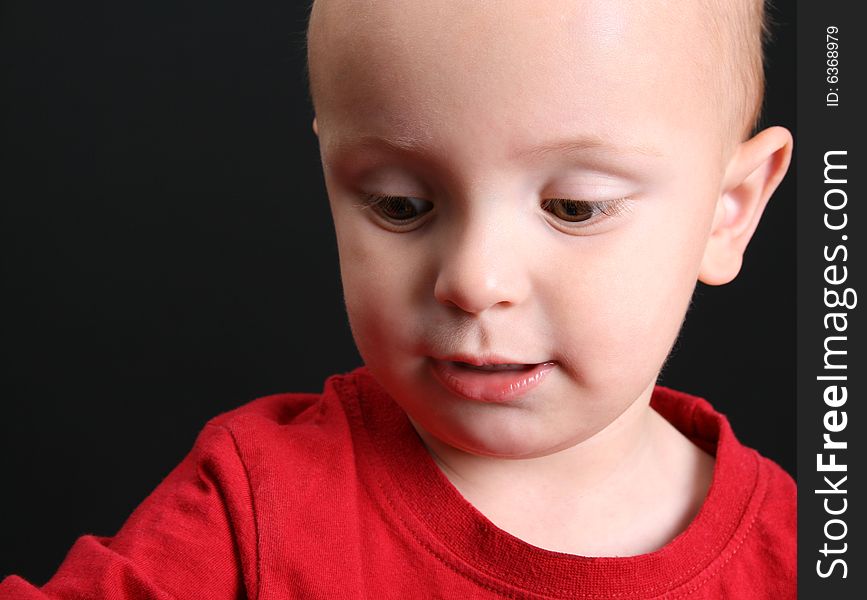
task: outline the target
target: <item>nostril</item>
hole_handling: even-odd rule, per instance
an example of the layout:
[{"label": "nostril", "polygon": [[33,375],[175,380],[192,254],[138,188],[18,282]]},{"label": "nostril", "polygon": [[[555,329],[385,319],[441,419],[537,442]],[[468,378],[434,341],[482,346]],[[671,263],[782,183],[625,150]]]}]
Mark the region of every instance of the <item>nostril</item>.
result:
[{"label": "nostril", "polygon": [[516,304],[520,299],[521,294],[520,290],[514,290],[492,278],[477,280],[466,278],[457,278],[444,274],[437,280],[434,290],[434,297],[441,304],[454,307],[470,314],[478,314],[497,305],[509,305]]},{"label": "nostril", "polygon": [[506,305],[516,304],[522,300],[527,290],[526,278],[519,273],[517,263],[510,261],[502,249],[485,241],[486,232],[465,232],[465,237],[459,240],[445,240],[436,256],[434,294],[437,301],[444,306],[454,306],[469,314],[478,314],[499,304]]}]

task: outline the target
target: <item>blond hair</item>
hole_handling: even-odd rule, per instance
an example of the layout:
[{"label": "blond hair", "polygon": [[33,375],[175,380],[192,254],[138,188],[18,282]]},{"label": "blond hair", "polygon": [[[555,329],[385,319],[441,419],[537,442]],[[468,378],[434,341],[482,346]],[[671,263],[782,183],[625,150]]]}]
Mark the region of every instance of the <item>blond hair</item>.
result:
[{"label": "blond hair", "polygon": [[768,9],[765,0],[700,0],[704,5],[704,11],[708,18],[705,22],[714,52],[720,59],[713,67],[712,77],[720,87],[718,96],[726,106],[722,106],[723,114],[728,114],[727,126],[742,140],[751,136],[759,125],[763,106],[765,87],[764,62],[764,50],[769,37]]}]

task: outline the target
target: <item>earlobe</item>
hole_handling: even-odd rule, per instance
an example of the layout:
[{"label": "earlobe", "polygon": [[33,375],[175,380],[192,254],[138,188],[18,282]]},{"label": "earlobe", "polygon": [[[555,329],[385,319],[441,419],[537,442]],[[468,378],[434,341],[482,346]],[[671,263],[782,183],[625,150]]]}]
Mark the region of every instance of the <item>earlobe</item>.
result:
[{"label": "earlobe", "polygon": [[785,175],[791,160],[793,141],[789,131],[781,127],[771,127],[739,145],[727,167],[720,196],[717,203],[712,227],[699,272],[699,280],[709,285],[722,285],[734,279],[741,267],[744,252],[756,228],[769,199]]},{"label": "earlobe", "polygon": [[318,131],[318,126],[316,117],[315,116],[312,123],[312,127],[314,134],[318,136],[319,132]]}]

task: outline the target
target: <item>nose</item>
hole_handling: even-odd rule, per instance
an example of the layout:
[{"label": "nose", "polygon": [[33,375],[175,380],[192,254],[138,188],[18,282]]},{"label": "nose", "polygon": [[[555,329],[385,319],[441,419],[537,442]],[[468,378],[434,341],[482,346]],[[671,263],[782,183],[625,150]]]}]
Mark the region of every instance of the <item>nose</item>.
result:
[{"label": "nose", "polygon": [[507,306],[520,304],[529,293],[530,285],[529,261],[522,254],[522,245],[510,229],[502,223],[483,222],[475,226],[464,228],[457,239],[447,240],[441,247],[434,296],[439,303],[449,306],[454,306],[468,313],[477,314],[498,305]]}]

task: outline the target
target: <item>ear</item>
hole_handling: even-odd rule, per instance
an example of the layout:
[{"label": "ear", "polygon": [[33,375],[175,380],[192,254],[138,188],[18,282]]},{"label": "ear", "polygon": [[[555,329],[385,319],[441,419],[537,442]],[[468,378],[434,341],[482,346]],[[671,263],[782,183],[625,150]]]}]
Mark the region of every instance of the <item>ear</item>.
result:
[{"label": "ear", "polygon": [[789,131],[781,127],[772,127],[762,131],[738,146],[725,171],[721,194],[717,202],[712,228],[699,271],[699,280],[709,285],[721,285],[732,281],[740,270],[744,252],[756,228],[768,201],[786,173],[791,160],[793,141]]},{"label": "ear", "polygon": [[314,132],[314,133],[318,138],[319,131],[318,133],[318,128],[317,119],[314,117],[312,124],[312,128]]}]

